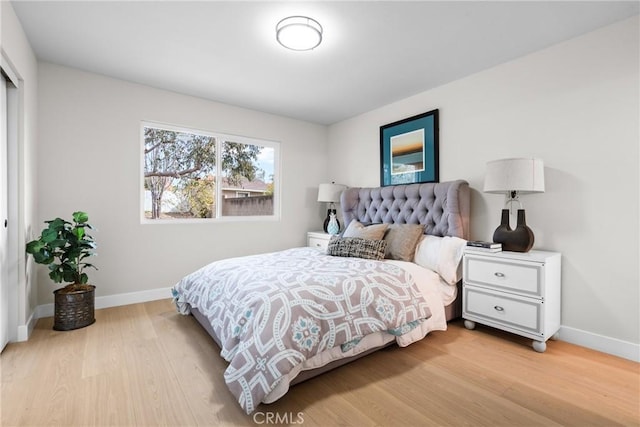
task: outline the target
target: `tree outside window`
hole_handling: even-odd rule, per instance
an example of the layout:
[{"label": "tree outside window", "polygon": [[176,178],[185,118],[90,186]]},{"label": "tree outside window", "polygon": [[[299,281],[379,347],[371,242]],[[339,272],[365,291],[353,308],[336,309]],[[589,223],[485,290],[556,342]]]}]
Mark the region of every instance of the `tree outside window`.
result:
[{"label": "tree outside window", "polygon": [[[143,123],[144,165],[144,219],[151,220],[214,218],[225,216],[271,216],[275,214],[274,206],[275,170],[277,147],[276,143],[240,137],[231,137],[193,130]],[[221,168],[215,167],[219,163]]]}]

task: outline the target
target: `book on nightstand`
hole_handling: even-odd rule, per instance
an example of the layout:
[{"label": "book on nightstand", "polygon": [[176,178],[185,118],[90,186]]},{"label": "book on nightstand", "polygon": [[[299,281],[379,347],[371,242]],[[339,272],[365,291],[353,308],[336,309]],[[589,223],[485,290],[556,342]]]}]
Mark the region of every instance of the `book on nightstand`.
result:
[{"label": "book on nightstand", "polygon": [[501,249],[502,247],[501,243],[488,242],[484,241],[468,241],[467,244],[468,247],[478,248],[495,249]]},{"label": "book on nightstand", "polygon": [[470,246],[466,246],[464,250],[465,252],[472,253],[494,253],[501,252],[502,248],[501,247],[495,248],[489,248]]}]

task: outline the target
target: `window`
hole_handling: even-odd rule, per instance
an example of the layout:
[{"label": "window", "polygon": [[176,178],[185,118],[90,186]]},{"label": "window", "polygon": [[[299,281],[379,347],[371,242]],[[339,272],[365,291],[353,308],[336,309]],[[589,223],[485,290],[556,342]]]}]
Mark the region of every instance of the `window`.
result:
[{"label": "window", "polygon": [[142,122],[143,160],[144,164],[142,213],[144,222],[171,222],[177,220],[218,219],[228,217],[278,217],[277,194],[279,143],[244,137],[226,135],[153,123]]}]

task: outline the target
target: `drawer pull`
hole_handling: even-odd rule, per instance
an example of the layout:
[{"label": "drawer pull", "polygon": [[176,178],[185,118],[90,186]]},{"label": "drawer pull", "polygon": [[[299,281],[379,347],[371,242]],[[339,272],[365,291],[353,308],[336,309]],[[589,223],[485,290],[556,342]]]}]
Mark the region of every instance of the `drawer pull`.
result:
[{"label": "drawer pull", "polygon": [[503,278],[505,277],[505,274],[500,272],[495,272],[494,274],[496,277]]},{"label": "drawer pull", "polygon": [[499,312],[503,312],[504,310],[504,308],[500,306],[496,306],[498,305],[494,306],[494,309]]}]

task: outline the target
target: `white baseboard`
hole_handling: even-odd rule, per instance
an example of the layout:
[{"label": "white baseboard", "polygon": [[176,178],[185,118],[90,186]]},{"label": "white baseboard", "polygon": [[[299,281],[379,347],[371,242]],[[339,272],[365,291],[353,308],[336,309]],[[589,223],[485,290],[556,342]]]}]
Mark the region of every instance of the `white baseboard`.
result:
[{"label": "white baseboard", "polygon": [[19,325],[17,331],[17,337],[16,342],[23,342],[28,340],[34,328],[38,318],[35,315],[35,311],[31,313],[31,314],[25,325]]},{"label": "white baseboard", "polygon": [[631,360],[636,362],[640,362],[640,344],[633,343],[577,329],[565,326],[561,326],[558,339],[564,341],[609,354]]},{"label": "white baseboard", "polygon": [[[171,288],[159,288],[150,290],[104,296],[95,297],[95,308],[99,309],[145,302],[171,298]],[[54,314],[54,304],[52,303],[37,306],[35,313],[35,318],[52,317]]]},{"label": "white baseboard", "polygon": [[[640,363],[640,344],[633,343],[561,325],[558,338],[563,341],[631,360]],[[162,299],[171,298],[170,288],[159,288],[150,290],[96,297],[95,304],[96,309],[133,304]],[[54,305],[52,303],[38,306],[26,325],[18,327],[18,341],[26,341],[38,319],[44,317],[52,317],[54,313]]]}]

